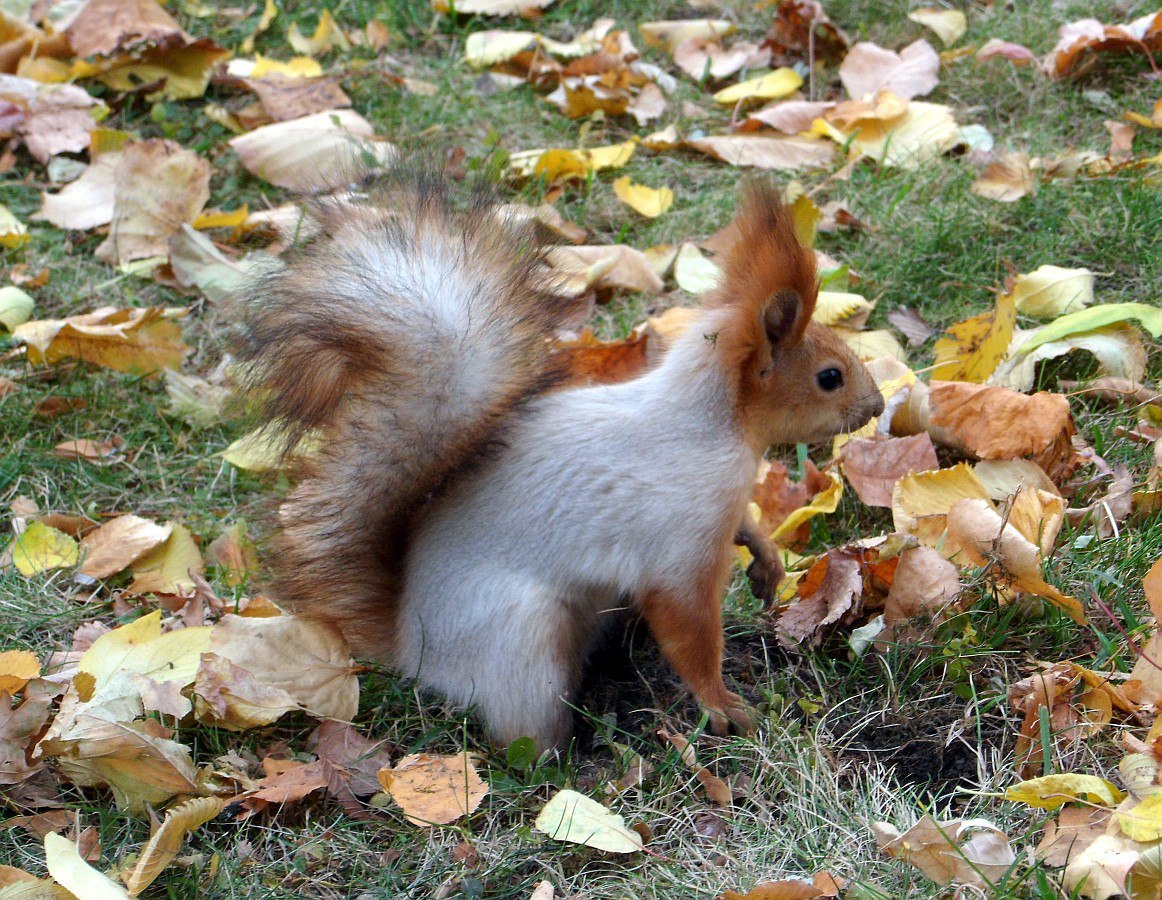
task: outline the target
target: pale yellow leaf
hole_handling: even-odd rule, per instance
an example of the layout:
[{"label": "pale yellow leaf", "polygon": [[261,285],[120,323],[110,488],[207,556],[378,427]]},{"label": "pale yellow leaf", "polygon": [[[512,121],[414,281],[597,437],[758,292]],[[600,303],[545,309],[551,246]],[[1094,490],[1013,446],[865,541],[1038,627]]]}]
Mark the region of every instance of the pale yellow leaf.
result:
[{"label": "pale yellow leaf", "polygon": [[679,287],[691,294],[700,295],[712,290],[718,283],[721,276],[721,270],[713,261],[708,258],[692,243],[686,242],[681,245],[674,262],[674,276]]},{"label": "pale yellow leaf", "polygon": [[133,562],[130,568],[135,578],[128,589],[129,594],[155,593],[188,595],[195,588],[195,578],[203,574],[205,567],[198,545],[190,531],[183,525],[175,523],[167,540]]},{"label": "pale yellow leaf", "polygon": [[184,687],[193,682],[203,653],[209,652],[211,641],[211,626],[180,628],[163,634],[161,630],[161,610],[156,610],[132,622],[101,635],[84,654],[78,664],[78,671],[90,673],[98,690],[116,673],[137,673],[156,681],[175,681]]},{"label": "pale yellow leaf", "polygon": [[478,69],[504,62],[534,45],[538,37],[535,33],[523,31],[486,30],[472,33],[466,38],[464,46],[464,61],[470,66]]},{"label": "pale yellow leaf", "polygon": [[33,298],[18,287],[9,285],[0,288],[0,324],[9,331],[26,322],[30,319],[34,304]]},{"label": "pale yellow leaf", "polygon": [[6,206],[0,203],[0,246],[9,249],[15,249],[27,243],[32,238],[27,232],[27,227],[21,222],[16,217]]},{"label": "pale yellow leaf", "polygon": [[1056,809],[1068,802],[1083,802],[1115,807],[1126,795],[1108,780],[1091,775],[1076,773],[1066,773],[1045,776],[1024,781],[1010,787],[1006,790],[1005,799],[1026,804],[1041,809]]},{"label": "pale yellow leaf", "polygon": [[123,570],[143,555],[167,540],[172,530],[170,525],[163,526],[144,518],[133,515],[124,515],[113,519],[82,537],[81,548],[84,557],[81,569],[82,573],[98,579],[109,577]]},{"label": "pale yellow leaf", "polygon": [[1043,265],[1031,273],[1017,275],[1011,293],[1017,312],[1043,318],[1053,318],[1080,310],[1093,302],[1094,273],[1085,268],[1068,269],[1052,265]]},{"label": "pale yellow leaf", "polygon": [[124,888],[98,871],[85,861],[74,842],[50,830],[44,837],[46,867],[54,880],[78,898],[85,900],[126,900],[130,896]]},{"label": "pale yellow leaf", "polygon": [[614,853],[633,853],[643,849],[641,835],[625,826],[623,818],[590,798],[570,789],[563,789],[553,796],[539,814],[533,827],[553,839],[581,844]]},{"label": "pale yellow leaf", "polygon": [[909,13],[907,18],[932,30],[941,40],[946,47],[953,45],[962,37],[967,29],[967,19],[963,11],[952,9],[944,9],[920,8]]},{"label": "pale yellow leaf", "polygon": [[646,218],[655,218],[666,212],[672,205],[674,198],[673,190],[665,187],[658,189],[635,183],[627,175],[614,180],[613,188],[618,199]]},{"label": "pale yellow leaf", "polygon": [[28,681],[39,676],[41,671],[39,661],[36,655],[26,650],[10,650],[0,652],[0,694],[14,695],[25,687]]},{"label": "pale yellow leaf", "polygon": [[738,27],[728,20],[710,19],[681,19],[683,20],[645,22],[639,25],[639,31],[646,46],[660,48],[672,53],[678,44],[691,39],[716,39],[731,35]]},{"label": "pale yellow leaf", "polygon": [[938,84],[939,58],[934,49],[924,40],[917,40],[897,54],[869,42],[858,42],[845,56],[839,70],[841,80],[850,97],[859,101],[884,89],[905,100],[928,94]]}]

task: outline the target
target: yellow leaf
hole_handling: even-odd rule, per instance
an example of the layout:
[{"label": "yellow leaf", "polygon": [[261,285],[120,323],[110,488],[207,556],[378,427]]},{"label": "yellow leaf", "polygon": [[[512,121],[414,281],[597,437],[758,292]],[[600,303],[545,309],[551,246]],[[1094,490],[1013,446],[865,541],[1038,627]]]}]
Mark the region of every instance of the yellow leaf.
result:
[{"label": "yellow leaf", "polygon": [[379,782],[401,808],[409,821],[417,825],[448,824],[475,811],[488,792],[488,787],[479,776],[467,752],[446,756],[435,756],[427,754],[416,754],[405,757],[391,769],[381,769],[378,774]]},{"label": "yellow leaf", "polygon": [[1017,312],[1042,318],[1055,318],[1064,314],[1076,312],[1093,302],[1094,273],[1085,268],[1071,269],[1048,265],[1042,265],[1032,273],[1017,275],[1011,294]]},{"label": "yellow leaf", "polygon": [[536,43],[539,36],[532,32],[497,30],[486,30],[473,33],[465,41],[464,60],[469,66],[479,69],[510,59]]},{"label": "yellow leaf", "polygon": [[534,823],[534,828],[553,839],[581,844],[610,852],[623,853],[637,852],[643,849],[641,835],[625,826],[623,818],[590,798],[572,790],[562,789],[544,807]]},{"label": "yellow leaf", "polygon": [[217,211],[203,212],[193,220],[192,227],[199,230],[227,227],[237,227],[243,224],[249,215],[248,204],[244,204],[234,210],[228,211]]},{"label": "yellow leaf", "polygon": [[86,900],[128,900],[129,895],[123,887],[105,876],[85,861],[75,843],[54,832],[47,832],[44,839],[46,866],[52,878],[78,898]]},{"label": "yellow leaf", "polygon": [[976,476],[971,466],[962,462],[954,467],[906,475],[898,480],[893,488],[892,505],[894,529],[898,532],[915,535],[927,546],[936,547],[945,531],[948,512],[957,501],[966,498],[988,499],[988,492]]},{"label": "yellow leaf", "polygon": [[255,29],[243,42],[240,49],[244,53],[249,53],[253,52],[256,37],[268,30],[270,26],[277,17],[279,12],[278,7],[273,0],[265,0],[263,12]]},{"label": "yellow leaf", "polygon": [[813,124],[812,131],[830,137],[838,143],[848,145],[853,155],[873,159],[891,167],[913,169],[949,150],[961,142],[960,130],[948,106],[911,100],[901,116],[887,120],[861,120],[846,130],[818,118]]},{"label": "yellow leaf", "polygon": [[843,292],[819,291],[812,319],[819,323],[830,327],[841,326],[858,330],[863,326],[875,305],[861,295]]},{"label": "yellow leaf", "polygon": [[225,806],[224,798],[204,797],[187,801],[167,811],[165,818],[141,852],[136,865],[124,880],[130,896],[136,896],[152,883],[166,866],[176,858],[187,834],[219,814]]},{"label": "yellow leaf", "polygon": [[79,558],[79,547],[76,541],[67,535],[51,527],[39,522],[31,522],[22,534],[15,539],[12,549],[13,564],[20,573],[27,577],[47,571],[75,566]]},{"label": "yellow leaf", "polygon": [[673,190],[666,188],[655,189],[644,185],[633,183],[627,175],[613,181],[613,188],[616,195],[620,200],[640,214],[648,218],[655,218],[666,212],[672,205],[674,198]]},{"label": "yellow leaf", "polygon": [[789,204],[794,224],[795,232],[798,239],[805,247],[813,247],[815,242],[817,227],[822,217],[822,212],[812,199],[804,193],[799,193]]},{"label": "yellow leaf", "polygon": [[34,306],[33,298],[21,289],[12,285],[0,287],[0,324],[9,331],[29,320]]},{"label": "yellow leaf", "polygon": [[1090,775],[1067,773],[1031,779],[1012,786],[1006,791],[1004,799],[1023,803],[1039,809],[1056,809],[1068,802],[1084,802],[1107,806],[1116,806],[1126,795],[1108,780]]},{"label": "yellow leaf", "polygon": [[24,688],[27,682],[39,676],[41,671],[39,661],[35,654],[25,650],[0,651],[0,694],[13,695]]},{"label": "yellow leaf", "polygon": [[946,47],[955,44],[964,34],[967,29],[967,20],[965,14],[959,10],[940,10],[928,8],[921,8],[908,13],[908,19],[931,29],[941,40]]},{"label": "yellow leaf", "polygon": [[686,242],[681,245],[674,262],[674,277],[680,288],[692,294],[700,295],[713,289],[717,284],[721,274],[719,267],[709,259],[692,243]]},{"label": "yellow leaf", "polygon": [[128,589],[129,594],[155,593],[188,595],[195,587],[194,576],[203,574],[205,565],[194,537],[186,527],[175,523],[167,540],[132,563],[131,570],[136,577]]},{"label": "yellow leaf", "polygon": [[312,57],[321,55],[333,49],[344,51],[350,49],[350,42],[342,30],[336,23],[329,10],[323,10],[314,33],[309,39],[299,31],[297,24],[292,24],[287,30],[287,41],[296,52]]},{"label": "yellow leaf", "polygon": [[789,513],[770,536],[771,540],[777,543],[793,533],[804,523],[815,516],[834,512],[843,493],[843,483],[841,478],[833,472],[820,473],[828,478],[831,484],[813,497],[810,503]]},{"label": "yellow leaf", "polygon": [[969,382],[983,384],[996,369],[1005,355],[1012,340],[1016,318],[1016,310],[1012,296],[1000,295],[994,310],[962,321],[952,326],[935,342],[935,363],[931,375],[933,380]]},{"label": "yellow leaf", "polygon": [[41,320],[28,322],[14,329],[13,337],[27,345],[27,358],[33,365],[52,364],[64,359],[78,359],[130,374],[149,374],[163,368],[178,368],[190,349],[181,342],[181,329],[173,320],[187,314],[188,310],[155,308],[118,310],[111,307],[103,307],[93,312],[60,320]]},{"label": "yellow leaf", "polygon": [[240,59],[231,60],[227,67],[228,75],[241,78],[261,78],[271,74],[294,78],[314,78],[323,75],[322,67],[317,61],[306,56],[297,56],[288,61],[277,60],[257,54],[254,60]]},{"label": "yellow leaf", "polygon": [[0,245],[8,249],[15,249],[27,243],[31,238],[27,233],[27,229],[6,206],[0,204]]},{"label": "yellow leaf", "polygon": [[628,162],[636,150],[637,140],[633,139],[620,144],[573,150],[556,148],[530,150],[512,154],[510,158],[510,169],[517,177],[544,177],[549,183],[570,179],[584,179],[589,173],[611,168],[620,168]]},{"label": "yellow leaf", "polygon": [[135,91],[142,85],[162,81],[161,87],[145,96],[148,101],[194,99],[202,97],[217,65],[229,56],[229,51],[213,46],[200,46],[195,44],[181,48],[176,48],[148,57],[143,61],[117,67],[94,74],[106,86],[118,91]]},{"label": "yellow leaf", "polygon": [[833,329],[856,356],[865,362],[886,357],[893,358],[906,364],[908,360],[906,351],[892,332],[885,329],[866,331],[860,331],[845,327],[838,326]]},{"label": "yellow leaf", "polygon": [[802,86],[804,80],[794,70],[787,68],[780,68],[766,75],[747,80],[717,92],[713,99],[720,104],[731,105],[746,100],[773,100],[789,96]]},{"label": "yellow leaf", "polygon": [[194,681],[201,655],[210,651],[211,626],[186,627],[165,633],[161,633],[161,610],[156,610],[142,618],[100,636],[84,654],[78,664],[78,671],[92,674],[97,691],[115,673],[138,673],[156,681],[177,681],[183,688]]}]

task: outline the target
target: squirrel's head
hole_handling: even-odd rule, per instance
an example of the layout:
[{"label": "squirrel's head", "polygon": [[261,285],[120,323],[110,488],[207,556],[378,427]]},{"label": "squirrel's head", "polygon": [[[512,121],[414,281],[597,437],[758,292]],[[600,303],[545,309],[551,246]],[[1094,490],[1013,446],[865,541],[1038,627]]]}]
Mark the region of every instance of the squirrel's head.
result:
[{"label": "squirrel's head", "polygon": [[883,411],[883,398],[866,367],[833,331],[811,320],[818,292],[814,252],[798,241],[791,213],[769,185],[748,185],[732,227],[734,242],[725,255],[724,275],[707,304],[728,307],[742,314],[730,317],[737,328],[730,341],[731,364],[738,367],[739,417],[754,446],[761,448],[778,443],[817,442],[860,427]]}]

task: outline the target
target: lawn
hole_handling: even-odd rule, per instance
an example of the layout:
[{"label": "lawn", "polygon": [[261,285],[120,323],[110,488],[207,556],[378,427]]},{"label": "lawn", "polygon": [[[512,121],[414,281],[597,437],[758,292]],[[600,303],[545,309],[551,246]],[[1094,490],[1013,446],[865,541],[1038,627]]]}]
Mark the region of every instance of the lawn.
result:
[{"label": "lawn", "polygon": [[[755,736],[715,738],[644,629],[631,621],[597,657],[577,712],[578,740],[560,755],[489,746],[477,722],[375,666],[360,670],[356,729],[392,758],[471,751],[489,791],[476,812],[439,827],[415,826],[384,793],[354,815],[325,790],[267,805],[238,801],[196,829],[146,897],[528,897],[546,880],[560,897],[713,898],[781,879],[834,875],[849,898],[946,897],[952,891],[878,849],[871,824],[982,817],[1006,834],[1016,861],[979,892],[982,897],[1067,897],[1062,866],[1032,853],[1054,812],[1003,799],[1006,789],[1030,775],[1088,774],[1128,789],[1125,753],[1160,754],[1147,701],[1095,714],[1094,687],[1072,683],[1034,714],[1031,752],[1022,683],[1043,664],[1072,663],[1118,687],[1155,631],[1141,582],[1162,554],[1162,516],[1141,506],[1104,517],[1099,501],[1115,476],[1144,496],[1156,488],[1162,404],[1092,397],[1079,388],[1101,374],[1094,356],[1076,352],[1038,365],[1033,388],[1066,394],[1077,433],[1112,474],[1089,462],[1069,478],[1064,506],[1091,512],[1067,516],[1041,570],[1049,585],[1082,602],[1084,625],[1048,603],[1013,597],[996,556],[961,568],[962,595],[951,612],[867,649],[851,643],[855,614],[808,646],[789,646],[737,567],[727,599],[726,683],[753,703],[762,716]],[[1088,17],[1123,24],[1157,10],[1135,1],[946,3],[967,15],[967,31],[947,50],[936,35],[907,17],[914,4],[889,0],[826,0],[825,13],[850,38],[898,51],[921,37],[943,52],[936,86],[919,101],[947,106],[959,126],[982,125],[996,146],[958,146],[903,167],[870,158],[843,167],[857,132],[826,166],[766,171],[739,168],[685,147],[651,150],[649,136],[672,124],[686,140],[721,134],[761,105],[718,105],[712,93],[770,66],[715,81],[683,74],[666,48],[645,45],[641,23],[709,16],[738,26],[726,43],[766,37],[778,3],[557,0],[532,18],[440,14],[423,2],[338,2],[329,9],[340,29],[363,39],[345,48],[311,48],[379,137],[456,171],[494,173],[504,200],[552,205],[594,244],[648,248],[707,239],[728,223],[746,174],[842,208],[859,226],[820,228],[814,246],[837,265],[830,287],[875,301],[864,330],[893,329],[888,314],[907,307],[932,327],[914,346],[893,331],[914,373],[927,380],[945,328],[993,309],[1008,277],[1047,265],[1091,270],[1097,304],[1161,304],[1162,128],[1137,125],[1129,164],[1109,164],[1112,123],[1130,111],[1149,118],[1162,94],[1154,59],[1143,53],[1096,53],[1072,78],[1052,79],[1039,66],[955,53],[999,38],[1049,55],[1061,26]],[[99,522],[121,513],[184,526],[209,564],[197,592],[213,620],[263,595],[264,569],[207,553],[223,534],[247,534],[229,547],[260,560],[286,474],[243,470],[220,455],[248,429],[244,412],[228,404],[196,421],[174,401],[172,377],[119,371],[73,358],[34,365],[25,344],[0,327],[0,499],[16,533],[47,512]],[[34,299],[33,321],[65,318],[100,308],[183,307],[181,372],[226,389],[234,307],[211,290],[178,286],[170,271],[112,265],[97,257],[108,228],[64,229],[32,218],[65,178],[13,140],[0,154],[0,201],[27,229],[27,241],[4,242],[2,285],[17,285]],[[464,63],[469,37],[487,29],[524,30],[565,42],[603,16],[615,20],[647,61],[677,78],[660,117],[644,122],[608,111],[570,118],[529,84],[511,85]],[[0,650],[32,651],[48,671],[49,656],[161,608],[168,623],[193,601],[131,590],[132,573],[78,577],[75,563],[26,575],[13,566],[11,546],[0,571]],[[235,78],[215,77],[202,97],[168,100],[82,78],[77,83],[109,107],[101,128],[172,141],[210,164],[208,210],[272,210],[298,197],[251,172],[228,142],[250,96]],[[82,786],[54,761],[28,779],[11,777],[36,734],[19,735],[0,704],[1,818],[47,815],[105,873],[126,869],[152,832],[144,807],[126,810],[105,787]],[[191,752],[202,794],[231,798],[269,773],[262,760],[314,764],[316,719],[296,710],[267,725],[236,730],[194,717],[155,714]],[[292,58],[288,27],[313,35],[322,6],[289,2],[257,33],[263,9],[184,0],[166,7],[192,37],[211,39],[236,58]],[[644,837],[646,852],[622,855],[550,839],[532,827],[541,808],[563,787],[605,803]],[[509,176],[508,159],[523,150],[617,145],[646,138],[625,166],[567,181]],[[891,509],[867,506],[848,485],[833,512],[811,518],[799,554],[806,559],[895,530]],[[669,271],[662,293],[599,289],[589,326],[600,339],[619,342],[649,318],[694,301]],[[1086,151],[1092,156],[1073,177],[1034,177],[1037,189],[1010,203],[971,190],[986,163],[1008,152],[1049,160]],[[30,821],[0,833],[0,897],[34,896],[6,886],[4,865],[45,877],[44,827]],[[634,213],[615,196],[614,179],[673,189],[673,206],[654,219]],[[269,229],[205,229],[231,261],[264,251]],[[829,445],[772,449],[794,479],[832,459]],[[801,92],[818,101],[842,97],[837,65],[821,58]],[[1146,333],[1126,324],[1146,352],[1145,385],[1158,388],[1162,357]],[[109,442],[103,456],[65,458],[58,447],[69,441]],[[697,767],[658,731],[685,736],[696,750]],[[714,802],[708,776],[726,782],[729,802]],[[942,467],[966,458],[941,446]],[[1018,329],[1045,322],[1020,313]]]}]

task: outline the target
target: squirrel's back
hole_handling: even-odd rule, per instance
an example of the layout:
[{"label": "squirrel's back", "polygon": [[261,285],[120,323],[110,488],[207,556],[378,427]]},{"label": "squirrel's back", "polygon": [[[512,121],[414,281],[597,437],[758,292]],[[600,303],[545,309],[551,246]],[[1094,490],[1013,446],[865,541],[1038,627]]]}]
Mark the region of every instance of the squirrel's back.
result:
[{"label": "squirrel's back", "polygon": [[383,657],[390,654],[394,609],[409,520],[449,478],[494,445],[516,408],[554,383],[554,366],[546,339],[573,315],[573,304],[552,291],[532,232],[498,218],[488,193],[475,192],[464,207],[456,208],[439,176],[397,176],[365,198],[319,203],[313,209],[309,237],[255,285],[247,308],[240,353],[261,420],[289,453],[310,432],[322,449],[301,465],[299,483],[281,506],[272,562],[275,595],[297,612],[331,620],[345,632],[357,652]]}]

